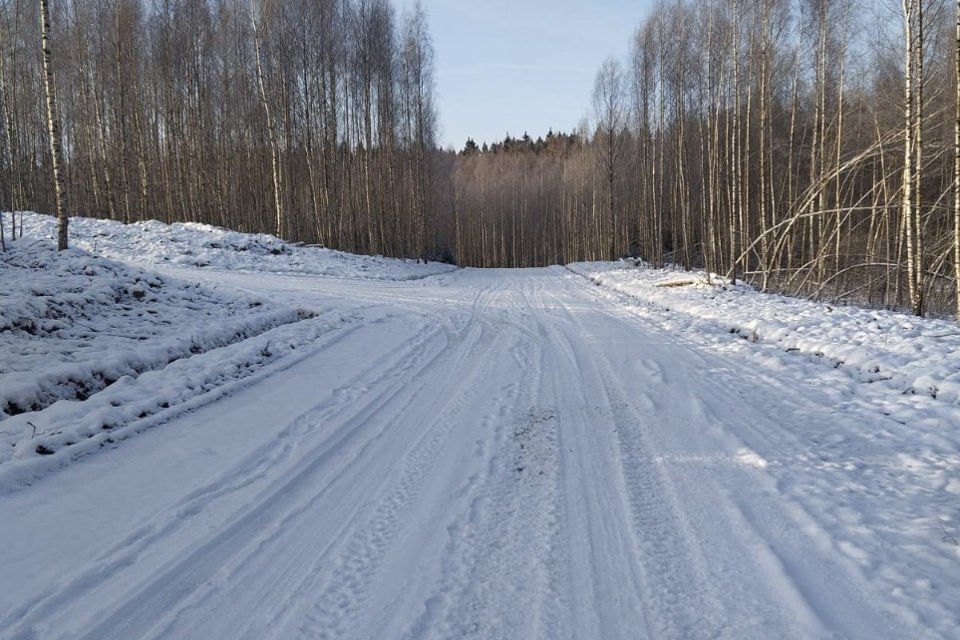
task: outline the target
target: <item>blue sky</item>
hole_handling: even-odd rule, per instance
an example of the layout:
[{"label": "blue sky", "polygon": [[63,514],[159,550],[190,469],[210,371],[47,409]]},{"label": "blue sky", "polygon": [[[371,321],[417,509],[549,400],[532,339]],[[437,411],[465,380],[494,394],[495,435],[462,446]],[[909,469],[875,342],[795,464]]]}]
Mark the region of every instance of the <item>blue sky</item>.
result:
[{"label": "blue sky", "polygon": [[[500,139],[508,132],[519,137],[526,129],[534,138],[552,127],[556,130],[572,130],[589,111],[594,74],[608,55],[626,56],[632,34],[652,4],[650,0],[421,0],[428,14],[436,52],[436,71],[442,144],[460,149],[469,135],[479,142]],[[411,6],[414,0],[399,0],[400,7]]]}]

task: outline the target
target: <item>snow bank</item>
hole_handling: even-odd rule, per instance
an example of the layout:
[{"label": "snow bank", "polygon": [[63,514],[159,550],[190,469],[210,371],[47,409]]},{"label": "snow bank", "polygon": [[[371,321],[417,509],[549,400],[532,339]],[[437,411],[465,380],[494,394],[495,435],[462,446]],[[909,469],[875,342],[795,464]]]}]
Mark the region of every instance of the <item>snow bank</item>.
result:
[{"label": "snow bank", "polygon": [[[385,280],[413,280],[453,270],[455,266],[438,263],[420,264],[410,261],[373,256],[363,256],[322,248],[289,243],[267,234],[245,234],[205,224],[193,223],[166,224],[156,221],[139,222],[128,225],[115,221],[84,218],[70,218],[71,243],[94,254],[126,261],[248,271],[314,275]],[[54,217],[32,213],[24,213],[24,238],[54,238],[56,223]]]},{"label": "snow bank", "polygon": [[348,329],[356,325],[359,316],[333,311],[316,317],[271,329],[253,338],[175,362],[161,369],[147,372],[137,377],[125,376],[101,392],[84,401],[60,401],[41,411],[12,417],[0,424],[0,494],[32,481],[50,470],[167,421],[183,413],[218,399],[296,362],[326,345],[321,338],[340,329]]},{"label": "snow bank", "polygon": [[124,225],[115,221],[71,218],[71,250],[59,253],[54,250],[55,220],[49,216],[25,213],[23,238],[8,244],[9,251],[0,254],[0,489],[24,483],[48,469],[110,444],[259,377],[260,372],[300,359],[283,355],[310,353],[323,342],[320,337],[357,321],[333,310],[304,311],[293,304],[276,304],[226,288],[189,281],[190,275],[172,277],[149,270],[149,264],[167,264],[235,271],[286,273],[387,280],[413,280],[455,269],[451,265],[425,264],[350,254],[287,243],[268,235],[249,235],[200,224],[163,224],[155,221]]},{"label": "snow bank", "polygon": [[137,375],[179,359],[237,342],[272,328],[303,319],[307,313],[291,308],[270,306],[257,299],[221,291],[156,274],[115,261],[93,256],[78,248],[58,254],[47,241],[28,242],[25,238],[0,255],[0,422],[12,415],[40,410],[61,399],[85,399],[123,377]]},{"label": "snow bank", "polygon": [[646,316],[672,330],[717,344],[758,344],[807,359],[821,368],[825,365],[847,375],[852,383],[884,387],[900,397],[889,402],[884,411],[903,423],[916,421],[916,404],[936,399],[935,424],[960,425],[960,329],[955,322],[918,318],[906,314],[847,306],[839,306],[760,292],[745,284],[730,285],[715,277],[710,285],[705,274],[635,266],[630,262],[597,262],[569,264],[568,269],[605,287],[627,295],[649,307]]},{"label": "snow bank", "polygon": [[57,253],[48,240],[31,240],[25,237],[0,254],[0,492],[27,483],[49,470],[165,421],[182,412],[222,396],[277,367],[288,366],[300,358],[284,357],[297,352],[301,356],[321,347],[321,337],[341,327],[352,326],[357,317],[337,311],[316,312],[268,303],[262,299],[155,273],[125,263],[92,255],[80,247]]}]

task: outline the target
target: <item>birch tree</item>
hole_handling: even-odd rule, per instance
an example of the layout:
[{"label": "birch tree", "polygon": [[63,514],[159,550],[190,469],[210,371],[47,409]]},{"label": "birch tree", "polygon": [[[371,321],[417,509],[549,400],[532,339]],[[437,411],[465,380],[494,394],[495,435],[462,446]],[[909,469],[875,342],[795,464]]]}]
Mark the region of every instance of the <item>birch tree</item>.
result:
[{"label": "birch tree", "polygon": [[954,165],[953,188],[954,199],[953,203],[954,225],[953,243],[954,255],[954,269],[956,304],[956,315],[960,321],[960,0],[957,0],[955,11],[954,69],[954,86],[955,109],[954,138]]},{"label": "birch tree", "polygon": [[52,63],[51,40],[51,21],[48,0],[40,0],[39,4],[40,12],[41,48],[47,124],[51,157],[51,165],[55,194],[55,210],[58,223],[57,242],[58,250],[62,251],[68,249],[68,219],[65,205],[66,191],[64,183],[61,156],[61,143],[59,117],[57,106],[55,81]]},{"label": "birch tree", "polygon": [[613,59],[608,59],[603,65],[597,75],[594,90],[594,110],[597,127],[597,141],[599,145],[606,199],[606,218],[603,225],[608,248],[604,253],[609,260],[617,257],[618,249],[623,243],[619,234],[620,222],[617,199],[617,177],[621,169],[619,165],[621,158],[620,150],[622,130],[625,123],[623,78],[619,63]]},{"label": "birch tree", "polygon": [[275,127],[273,112],[271,105],[271,99],[267,92],[262,53],[264,32],[269,13],[273,8],[273,2],[269,0],[253,0],[251,15],[255,53],[257,83],[266,122],[266,127],[270,146],[271,166],[271,172],[275,213],[275,234],[279,237],[284,237],[286,231],[283,205],[278,136]]}]

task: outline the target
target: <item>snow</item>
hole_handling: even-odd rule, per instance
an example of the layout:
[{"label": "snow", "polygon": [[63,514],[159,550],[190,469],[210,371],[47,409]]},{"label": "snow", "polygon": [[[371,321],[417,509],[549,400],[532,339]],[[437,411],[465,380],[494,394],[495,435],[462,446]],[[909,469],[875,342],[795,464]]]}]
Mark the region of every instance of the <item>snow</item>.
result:
[{"label": "snow", "polygon": [[708,282],[707,274],[638,266],[632,262],[574,263],[567,268],[595,283],[632,297],[635,309],[672,332],[680,332],[712,343],[729,344],[729,334],[770,347],[760,350],[743,346],[745,350],[790,362],[800,357],[821,367],[829,367],[847,375],[850,391],[863,392],[862,383],[887,390],[885,413],[906,424],[946,427],[960,423],[960,327],[953,321],[922,319],[901,313],[830,304],[758,292],[745,283],[730,284],[714,274]]},{"label": "snow", "polygon": [[82,402],[59,401],[44,410],[18,415],[0,423],[9,446],[0,449],[0,493],[29,484],[55,468],[69,464],[88,454],[122,441],[149,428],[163,424],[183,413],[225,396],[289,365],[288,357],[303,357],[323,345],[323,336],[346,328],[358,319],[333,312],[322,316],[283,325],[248,339],[190,357],[177,360],[159,370],[149,371],[138,376],[123,375],[101,392]]},{"label": "snow", "polygon": [[182,358],[245,339],[280,325],[301,320],[305,313],[287,306],[273,307],[260,299],[223,292],[186,281],[162,276],[112,260],[95,257],[78,248],[59,255],[48,242],[23,243],[14,243],[9,251],[0,255],[0,423],[9,438],[11,427],[2,420],[15,414],[42,409],[61,399],[84,399],[124,377],[135,376]]},{"label": "snow", "polygon": [[[428,278],[397,280],[290,273],[265,262],[261,271],[174,263],[178,245],[142,239],[159,247],[148,268],[118,238],[100,239],[127,268],[233,300],[241,320],[282,308],[315,314],[118,381],[84,400],[66,400],[0,422],[0,430],[27,420],[49,428],[37,439],[55,450],[47,456],[28,446],[0,461],[0,632],[2,638],[667,638],[960,638],[959,449],[954,324],[769,296],[747,288],[681,284],[702,277],[608,263],[513,271],[462,269]],[[79,251],[66,260],[104,261]]]},{"label": "snow", "polygon": [[[141,263],[198,267],[238,271],[287,273],[390,280],[412,280],[450,271],[456,267],[439,263],[420,263],[377,256],[362,256],[318,247],[289,243],[267,234],[245,234],[206,224],[194,223],[167,224],[157,221],[136,222],[128,225],[115,221],[86,218],[70,218],[71,243],[96,255]],[[56,223],[54,217],[24,212],[24,237],[51,238],[55,237]]]},{"label": "snow", "polygon": [[320,309],[305,310],[294,300],[286,304],[270,304],[261,296],[242,294],[155,271],[164,265],[186,265],[245,274],[252,270],[371,279],[408,280],[450,271],[449,265],[423,264],[354,255],[286,243],[268,235],[248,235],[199,224],[166,225],[155,221],[126,225],[112,221],[77,218],[71,219],[72,249],[59,255],[54,249],[55,220],[49,216],[24,213],[24,236],[0,256],[0,486],[29,482],[43,471],[167,420],[196,398],[216,388],[227,389],[286,353],[311,344],[332,328],[356,320]]}]

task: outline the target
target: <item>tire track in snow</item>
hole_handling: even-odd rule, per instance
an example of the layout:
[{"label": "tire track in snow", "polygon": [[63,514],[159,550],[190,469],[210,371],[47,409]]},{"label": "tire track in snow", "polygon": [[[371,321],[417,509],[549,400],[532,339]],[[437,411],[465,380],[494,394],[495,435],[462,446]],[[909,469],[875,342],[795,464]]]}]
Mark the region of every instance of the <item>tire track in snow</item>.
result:
[{"label": "tire track in snow", "polygon": [[[875,610],[876,603],[866,595],[872,590],[860,572],[841,554],[824,547],[823,541],[831,537],[810,511],[776,489],[773,477],[765,466],[746,469],[743,464],[728,463],[724,469],[754,475],[749,498],[742,499],[721,485],[712,487],[709,510],[721,530],[711,531],[716,548],[709,548],[711,559],[707,562],[693,527],[688,538],[696,545],[693,556],[704,573],[703,584],[719,584],[726,574],[729,578],[722,593],[713,594],[728,622],[726,637],[765,637],[791,628],[797,637],[832,637],[834,631],[849,637],[875,637],[899,628],[908,635],[909,626]],[[649,375],[662,397],[641,398],[642,409],[627,401],[623,377],[610,362],[609,354],[600,354],[601,372],[620,416],[620,432],[626,446],[624,460],[632,461],[630,439],[646,439],[643,429],[633,429],[630,424],[644,425],[655,416],[665,417],[668,428],[678,420],[706,426],[704,440],[715,442],[732,462],[746,448],[735,434],[744,428],[766,442],[774,432],[794,443],[804,452],[810,448],[769,416],[783,413],[794,401],[779,392],[768,413],[752,405],[764,401],[765,394],[752,394],[750,404],[724,390],[736,389],[742,380],[750,378],[751,372],[739,363],[725,359],[719,362],[670,336],[663,336],[669,351],[677,352],[676,372],[685,377],[681,385],[655,360],[637,363]],[[650,460],[666,484],[679,515],[695,505],[681,503],[677,492],[698,492],[697,476],[682,473],[674,481],[660,459]],[[621,324],[626,319],[644,326],[643,332],[660,334],[647,320],[618,305],[603,304],[606,298],[582,281],[575,284],[598,300],[597,309]],[[811,584],[806,562],[825,563],[815,584]],[[720,368],[720,379],[709,380],[699,372]],[[700,631],[701,636],[723,632],[714,626]],[[745,567],[752,567],[751,579],[743,575]],[[763,498],[777,491],[776,502]],[[731,366],[741,377],[731,379]],[[678,416],[666,413],[669,406]]]},{"label": "tire track in snow", "polygon": [[[146,629],[176,615],[182,603],[197,591],[211,589],[210,578],[261,531],[276,529],[277,515],[296,490],[310,483],[311,476],[324,469],[324,463],[345,457],[344,466],[356,461],[358,456],[346,457],[344,449],[364,434],[367,419],[385,406],[404,388],[406,381],[443,352],[434,345],[443,332],[437,327],[428,325],[421,328],[414,339],[400,346],[352,382],[338,389],[330,403],[324,403],[305,413],[284,430],[284,444],[278,449],[269,445],[246,460],[226,477],[195,493],[170,515],[130,536],[114,550],[100,556],[105,563],[93,563],[82,575],[43,598],[19,619],[15,629],[24,629],[86,596],[103,581],[103,570],[115,573],[134,564],[152,547],[169,538],[172,532],[229,493],[251,486],[250,472],[258,480],[271,482],[253,502],[215,535],[186,554],[184,558],[114,604],[110,614],[84,636],[93,640],[129,636],[134,628],[139,637],[146,635]],[[321,442],[304,455],[302,438],[316,427],[340,417],[344,421],[332,434],[321,434]],[[278,473],[278,465],[289,456],[293,464]],[[376,394],[365,394],[369,387],[381,387]],[[370,372],[373,378],[362,379]]]},{"label": "tire track in snow", "polygon": [[[559,448],[562,466],[560,491],[563,501],[563,520],[565,547],[557,553],[555,582],[562,590],[556,601],[566,604],[556,608],[550,621],[552,635],[577,638],[633,638],[649,624],[641,599],[643,584],[636,544],[630,537],[628,511],[622,500],[622,491],[611,472],[616,462],[609,413],[604,406],[604,391],[596,382],[590,359],[576,349],[558,319],[554,318],[543,326],[543,342],[551,346],[552,387],[561,416]],[[549,303],[549,310],[565,306]]]},{"label": "tire track in snow", "polygon": [[[896,456],[890,452],[875,451],[876,442],[837,429],[838,415],[818,421],[807,406],[799,406],[794,398],[784,394],[768,395],[763,387],[754,388],[749,405],[739,403],[733,410],[731,398],[720,393],[719,388],[732,388],[732,380],[729,385],[702,385],[702,396],[690,407],[699,421],[713,426],[730,448],[757,457],[763,464],[752,472],[759,477],[755,484],[764,487],[768,495],[776,496],[775,506],[752,495],[725,494],[722,501],[724,522],[736,523],[744,538],[752,540],[756,566],[765,567],[767,583],[780,586],[785,601],[793,597],[792,612],[805,612],[826,636],[828,628],[846,637],[875,637],[896,632],[907,638],[927,614],[934,619],[950,619],[951,613],[940,599],[900,593],[882,603],[873,580],[864,570],[864,564],[872,564],[880,552],[869,553],[857,545],[867,541],[882,545],[871,530],[860,523],[861,513],[852,514],[847,505],[831,505],[828,513],[816,501],[818,493],[852,493],[862,496],[877,492],[896,495],[899,478],[881,479],[887,465],[853,464],[847,458],[834,469],[824,453],[833,439],[843,443],[851,437],[861,440],[854,450],[875,455],[879,462]],[[747,377],[747,369],[736,363],[724,376],[736,372]],[[851,521],[829,521],[838,515],[833,510],[852,516]],[[803,429],[798,429],[790,415],[804,415]],[[863,478],[851,476],[850,467],[866,469]],[[798,493],[793,487],[798,478],[806,480]],[[764,453],[760,458],[743,440]],[[889,576],[893,570],[879,566],[879,571]],[[949,638],[954,629],[940,629]],[[782,416],[779,420],[769,420],[772,415]],[[706,355],[705,366],[713,359]],[[862,537],[848,536],[855,531]],[[815,468],[818,479],[810,474]]]},{"label": "tire track in snow", "polygon": [[[298,631],[300,636],[310,638],[346,638],[355,628],[357,615],[363,611],[369,586],[403,523],[409,505],[414,501],[442,446],[473,395],[480,369],[475,367],[466,379],[447,378],[453,388],[435,390],[439,398],[450,398],[439,409],[439,416],[429,423],[430,427],[403,458],[396,474],[400,477],[385,486],[385,494],[373,499],[377,506],[368,522],[355,530],[341,553],[332,563],[334,568],[317,600]],[[460,372],[490,340],[483,340],[487,332],[481,323],[473,327],[470,336],[459,349],[456,360],[441,368]]]},{"label": "tire track in snow", "polygon": [[[508,396],[498,411],[485,415],[483,429],[491,431],[484,469],[469,478],[459,492],[468,503],[465,519],[448,526],[448,542],[443,552],[441,579],[405,638],[504,638],[541,636],[539,614],[549,596],[549,544],[556,527],[556,439],[554,410],[536,405],[540,398],[541,360],[529,308],[529,297],[537,295],[543,283],[534,282],[536,289],[513,296],[497,316],[498,324],[515,330],[514,341],[507,350],[520,384],[508,389]],[[529,407],[525,412],[514,408]]]},{"label": "tire track in snow", "polygon": [[[743,600],[733,595],[742,586],[733,581],[720,594],[716,589],[719,576],[712,573],[696,530],[688,519],[676,488],[661,464],[649,436],[650,420],[659,419],[669,425],[665,406],[682,411],[690,398],[671,396],[663,403],[646,391],[637,396],[628,396],[623,386],[623,371],[616,371],[603,349],[580,354],[591,362],[592,376],[599,378],[597,387],[603,389],[602,409],[613,423],[619,452],[616,464],[623,479],[624,495],[633,523],[633,532],[642,568],[642,594],[649,637],[656,638],[764,637],[765,630],[751,626],[762,623],[756,610],[750,610],[746,593]],[[790,610],[793,620],[780,620],[784,625],[776,629],[799,628],[798,633],[820,635],[824,631],[808,604],[784,574],[774,572],[766,577],[782,590],[778,597],[784,608],[773,613],[778,618]],[[655,359],[649,358],[637,363],[655,388],[670,389],[674,386],[662,364]],[[583,337],[590,333],[579,316],[568,311],[566,315],[580,340],[568,342],[573,349],[583,350]],[[596,308],[597,313],[617,323],[623,323],[623,314],[601,301]],[[762,558],[753,558],[754,564],[762,567],[765,563]],[[693,406],[704,406],[697,398],[692,398]],[[701,392],[711,393],[708,385],[702,385]]]},{"label": "tire track in snow", "polygon": [[[592,380],[591,388],[600,392],[599,397],[591,397],[603,414],[603,421],[612,425],[616,438],[618,459],[612,461],[617,467],[633,527],[633,541],[641,567],[641,596],[644,603],[643,615],[651,638],[679,638],[712,637],[725,625],[723,610],[714,594],[710,592],[698,544],[667,480],[661,474],[644,436],[645,424],[625,400],[600,350],[583,351],[583,340],[574,341],[563,335],[562,344],[575,362],[589,365],[579,365],[580,377]],[[567,310],[567,318],[576,335],[585,336],[584,326]],[[558,297],[558,306],[564,306]]]},{"label": "tire track in snow", "polygon": [[[357,455],[364,467],[351,466],[350,475],[338,474],[309,503],[291,513],[249,552],[237,555],[237,560],[221,569],[220,587],[191,600],[163,629],[163,636],[182,637],[183,629],[200,629],[195,618],[209,608],[213,598],[229,599],[229,583],[243,580],[245,575],[267,584],[261,589],[268,592],[270,581],[276,580],[283,593],[266,623],[232,632],[238,637],[262,638],[266,636],[289,638],[299,633],[309,637],[328,636],[357,637],[354,629],[346,635],[341,632],[363,608],[367,590],[425,476],[454,420],[442,421],[425,395],[453,398],[449,407],[456,410],[461,403],[456,397],[470,397],[470,383],[448,373],[465,369],[465,364],[476,356],[486,335],[483,325],[475,322],[462,323],[459,316],[437,318],[446,335],[445,346],[435,359],[409,377],[404,393],[388,408],[383,407],[369,418],[385,423],[378,429],[384,443],[369,441]],[[313,541],[297,533],[326,525],[335,512],[342,511],[344,501],[357,503],[334,537]],[[341,495],[345,486],[361,476],[369,487],[352,497]],[[281,547],[286,555],[275,559],[287,564],[290,555],[303,559],[282,571],[270,560]],[[312,619],[302,615],[316,606],[327,607]],[[482,307],[489,291],[480,291],[475,303]],[[388,467],[376,465],[385,454]],[[263,575],[264,564],[271,575]],[[403,447],[397,457],[396,446]]]},{"label": "tire track in snow", "polygon": [[[193,491],[178,502],[129,534],[119,542],[103,550],[80,571],[68,576],[52,588],[26,602],[23,606],[0,617],[0,631],[15,621],[22,623],[34,618],[41,619],[81,597],[100,582],[114,576],[137,562],[154,545],[174,535],[190,522],[191,518],[203,515],[206,509],[217,500],[246,489],[267,477],[270,470],[287,459],[296,445],[297,439],[307,434],[316,423],[315,417],[332,415],[355,399],[344,394],[356,380],[377,371],[378,366],[372,366],[350,382],[334,392],[331,401],[312,408],[278,432],[276,441],[271,441],[253,451],[228,473],[205,486]],[[352,325],[321,344],[308,358],[354,333],[358,327]],[[410,344],[400,346],[405,356],[411,355],[428,331],[424,329]]]}]

